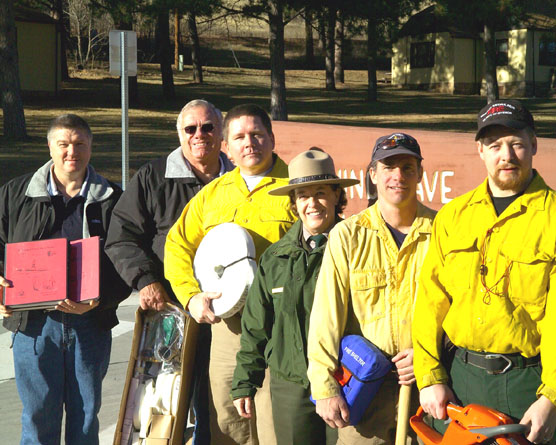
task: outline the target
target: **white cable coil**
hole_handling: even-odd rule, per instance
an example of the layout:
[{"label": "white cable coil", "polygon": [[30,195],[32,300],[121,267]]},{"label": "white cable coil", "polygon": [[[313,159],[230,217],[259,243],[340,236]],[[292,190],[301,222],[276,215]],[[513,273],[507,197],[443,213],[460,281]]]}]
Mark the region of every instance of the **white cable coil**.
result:
[{"label": "white cable coil", "polygon": [[256,252],[252,237],[246,229],[234,223],[224,223],[216,226],[209,231],[202,240],[196,252],[194,260],[194,270],[195,276],[203,292],[218,292],[222,294],[220,297],[211,301],[211,308],[215,315],[225,319],[232,316],[241,310],[245,303],[248,291],[254,278],[257,267],[255,260]]},{"label": "white cable coil", "polygon": [[155,385],[153,379],[150,379],[145,382],[140,384],[136,393],[135,409],[133,419],[133,424],[135,429],[139,430],[139,437],[145,438],[153,414],[171,415],[175,416],[177,413],[181,380],[181,376],[176,373],[164,373],[157,376]]},{"label": "white cable coil", "polygon": [[141,426],[141,409],[143,405],[146,391],[146,385],[148,382],[152,382],[152,379],[145,382],[139,383],[136,390],[135,395],[134,407],[133,418],[133,426],[135,430],[139,430]]},{"label": "white cable coil", "polygon": [[155,390],[155,395],[154,399],[156,404],[153,408],[153,410],[156,414],[171,415],[172,400],[174,392],[174,384],[177,374],[173,373],[170,374],[166,373],[157,375]]},{"label": "white cable coil", "polygon": [[175,417],[177,415],[179,398],[181,383],[181,375],[177,375],[173,383],[172,393],[171,408],[171,415]]}]

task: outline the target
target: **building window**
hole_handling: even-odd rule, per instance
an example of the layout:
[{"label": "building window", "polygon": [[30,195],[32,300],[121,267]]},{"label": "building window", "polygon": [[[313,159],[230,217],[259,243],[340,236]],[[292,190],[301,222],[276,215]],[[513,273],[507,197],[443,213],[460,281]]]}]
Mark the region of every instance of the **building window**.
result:
[{"label": "building window", "polygon": [[496,66],[504,66],[508,65],[508,39],[496,39]]},{"label": "building window", "polygon": [[550,66],[556,66],[556,40],[552,39],[541,39],[539,42],[539,65]]},{"label": "building window", "polygon": [[411,44],[410,53],[410,68],[426,68],[434,66],[435,58],[435,42],[419,42]]}]

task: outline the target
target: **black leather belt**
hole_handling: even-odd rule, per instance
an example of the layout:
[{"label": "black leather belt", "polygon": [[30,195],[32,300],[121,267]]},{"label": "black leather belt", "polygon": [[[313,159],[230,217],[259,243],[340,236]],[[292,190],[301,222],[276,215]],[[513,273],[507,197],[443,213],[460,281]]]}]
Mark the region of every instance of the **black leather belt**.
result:
[{"label": "black leather belt", "polygon": [[518,353],[507,354],[489,353],[481,353],[460,348],[458,348],[455,355],[460,358],[463,362],[485,370],[489,374],[495,375],[499,374],[503,374],[513,368],[522,369],[541,365],[540,364],[540,355],[534,356],[536,357],[527,358]]}]

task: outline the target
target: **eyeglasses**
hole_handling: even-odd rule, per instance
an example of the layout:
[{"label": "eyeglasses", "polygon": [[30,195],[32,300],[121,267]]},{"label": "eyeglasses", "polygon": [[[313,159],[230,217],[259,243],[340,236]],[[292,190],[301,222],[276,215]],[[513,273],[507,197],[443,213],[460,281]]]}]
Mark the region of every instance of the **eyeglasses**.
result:
[{"label": "eyeglasses", "polygon": [[405,147],[409,149],[418,149],[419,146],[416,140],[412,137],[408,135],[402,134],[395,134],[386,139],[376,146],[375,151],[380,149],[387,150],[395,148],[401,146]]},{"label": "eyeglasses", "polygon": [[198,127],[201,131],[201,133],[206,134],[212,132],[214,129],[214,125],[211,123],[205,123],[200,126],[194,125],[192,125],[184,127],[184,129],[185,133],[189,135],[194,135],[196,132]]}]

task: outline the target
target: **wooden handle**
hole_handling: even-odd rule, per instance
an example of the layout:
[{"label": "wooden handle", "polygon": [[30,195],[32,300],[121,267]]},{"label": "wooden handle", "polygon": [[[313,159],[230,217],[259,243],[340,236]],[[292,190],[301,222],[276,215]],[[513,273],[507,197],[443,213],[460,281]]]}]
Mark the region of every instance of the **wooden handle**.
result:
[{"label": "wooden handle", "polygon": [[411,395],[412,385],[401,385],[399,393],[397,423],[395,445],[406,445],[406,440],[409,422],[409,413],[411,401]]}]

